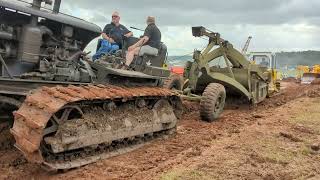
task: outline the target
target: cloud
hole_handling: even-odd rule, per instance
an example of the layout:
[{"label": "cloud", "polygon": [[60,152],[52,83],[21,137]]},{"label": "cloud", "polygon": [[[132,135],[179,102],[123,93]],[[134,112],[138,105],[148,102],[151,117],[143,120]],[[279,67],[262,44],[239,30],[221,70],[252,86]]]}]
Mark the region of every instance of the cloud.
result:
[{"label": "cloud", "polygon": [[[102,27],[109,22],[112,11],[116,10],[121,13],[122,23],[128,26],[134,26],[144,28],[145,17],[149,15],[153,15],[157,17],[157,22],[162,32],[163,41],[167,44],[170,55],[182,55],[191,52],[196,48],[201,49],[207,42],[202,39],[192,37],[191,30],[191,26],[195,26],[202,25],[220,33],[226,39],[233,43],[236,48],[241,49],[249,35],[254,36],[250,45],[249,50],[287,51],[296,50],[320,49],[320,14],[318,11],[320,8],[320,0],[271,0],[267,1],[255,0],[230,0],[226,1],[210,0],[187,1],[183,0],[164,0],[160,1],[148,0],[138,0],[134,1],[130,0],[94,0],[90,1],[84,0],[78,0],[71,2],[67,1],[63,2],[72,8],[70,9],[81,9],[88,12],[86,14],[91,14],[90,18],[82,16],[80,17],[96,23]],[[140,33],[134,31],[135,35]]]},{"label": "cloud", "polygon": [[[220,33],[223,37],[231,42],[236,48],[241,49],[249,35],[253,36],[252,42],[249,47],[249,50],[283,51],[298,50],[320,50],[320,0],[270,0],[266,1],[258,0],[230,0],[226,1],[212,0],[199,0],[195,1],[177,0],[162,0],[160,1],[150,0],[65,0],[62,3],[61,11],[97,24],[102,28],[111,21],[111,13],[116,10],[120,12],[121,16],[121,23],[128,27],[133,26],[141,28],[145,27],[145,20],[146,16],[151,15],[156,16],[158,25],[162,33],[162,40],[167,44],[170,55],[182,55],[191,52],[195,49],[201,49],[207,42],[202,39],[192,37],[191,31],[191,27],[202,25],[212,30]],[[94,51],[96,40],[90,44],[88,49]],[[140,36],[142,32],[132,30],[136,36]]]},{"label": "cloud", "polygon": [[159,23],[164,26],[171,26],[188,25],[212,23],[219,24],[282,24],[286,22],[293,22],[309,18],[320,17],[318,10],[320,7],[320,0],[309,0],[308,2],[301,0],[270,0],[266,1],[256,0],[227,0],[229,1],[207,0],[190,1],[180,0],[164,0],[160,1],[148,0],[136,0],[138,1],[126,0],[119,1],[117,0],[98,0],[92,1],[82,0],[78,0],[74,3],[72,3],[73,8],[77,9],[78,8],[89,9],[94,13],[109,16],[113,10],[119,10],[127,22],[136,23],[134,24],[141,23],[147,15],[156,15],[159,19]]}]

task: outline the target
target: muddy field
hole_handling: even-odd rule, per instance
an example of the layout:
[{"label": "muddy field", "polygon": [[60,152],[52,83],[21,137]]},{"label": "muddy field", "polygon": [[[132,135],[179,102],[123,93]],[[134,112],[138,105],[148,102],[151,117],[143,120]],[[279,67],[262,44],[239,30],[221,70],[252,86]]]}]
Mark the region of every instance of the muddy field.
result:
[{"label": "muddy field", "polygon": [[[218,121],[211,123],[200,121],[197,103],[184,102],[185,108],[184,116],[179,123],[178,132],[174,137],[153,141],[142,148],[132,152],[80,168],[61,173],[49,174],[35,165],[27,163],[23,157],[16,149],[9,145],[2,145],[0,149],[0,179],[134,179],[255,179],[320,179],[320,85],[302,86],[291,81],[282,83],[282,92],[260,104],[252,110],[246,106],[235,106],[229,107]],[[2,132],[0,141],[9,138],[7,132]]]}]

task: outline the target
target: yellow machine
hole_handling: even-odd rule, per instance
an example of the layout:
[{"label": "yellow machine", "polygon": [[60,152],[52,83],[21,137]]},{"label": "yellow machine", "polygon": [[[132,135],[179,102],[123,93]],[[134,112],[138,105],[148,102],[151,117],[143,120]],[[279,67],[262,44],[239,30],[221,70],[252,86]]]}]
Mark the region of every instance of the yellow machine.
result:
[{"label": "yellow machine", "polygon": [[301,79],[304,73],[309,73],[310,71],[310,70],[309,66],[302,65],[298,65],[296,68],[297,72],[297,76],[296,77],[297,79]]},{"label": "yellow machine", "polygon": [[312,72],[315,73],[320,74],[320,65],[314,65],[312,69]]},{"label": "yellow machine", "polygon": [[269,84],[268,91],[269,89],[269,94],[270,94],[281,91],[280,90],[280,83],[278,77],[279,72],[277,71],[276,66],[276,57],[275,53],[269,52],[250,52],[249,57],[249,59],[252,63],[261,65],[262,66],[266,68],[270,72],[271,78],[270,77],[271,82]]},{"label": "yellow machine", "polygon": [[306,72],[304,72],[301,78],[301,83],[304,84],[311,84],[312,82],[313,81],[318,78],[320,78],[320,65],[314,65],[313,67]]},{"label": "yellow machine", "polygon": [[[280,84],[279,80],[281,76],[280,73],[277,72],[276,67],[276,58],[275,53],[269,52],[250,52],[248,57],[251,63],[254,64],[259,64],[265,67],[269,71],[271,75],[270,80],[271,78],[271,81],[268,88],[269,92],[268,94],[271,94],[275,92],[279,92],[280,90]],[[246,55],[252,36],[249,36],[242,50],[242,54]]]}]

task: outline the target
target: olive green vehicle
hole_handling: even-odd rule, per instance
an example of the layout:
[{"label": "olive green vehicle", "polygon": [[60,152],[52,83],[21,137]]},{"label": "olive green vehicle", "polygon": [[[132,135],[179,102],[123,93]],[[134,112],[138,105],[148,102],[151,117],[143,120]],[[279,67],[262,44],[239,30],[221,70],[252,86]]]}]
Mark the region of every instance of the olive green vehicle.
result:
[{"label": "olive green vehicle", "polygon": [[192,30],[193,36],[198,37],[205,36],[209,38],[209,42],[206,48],[202,51],[195,50],[193,57],[194,62],[187,62],[185,67],[184,78],[186,79],[184,87],[184,93],[194,96],[195,95],[202,95],[200,102],[200,115],[203,120],[208,121],[212,121],[218,118],[224,108],[227,97],[235,97],[238,99],[243,99],[253,105],[261,102],[268,96],[268,86],[271,76],[266,67],[259,65],[250,63],[244,55],[233,47],[233,45],[227,41],[221,38],[219,33],[212,32],[203,27],[193,27]]}]

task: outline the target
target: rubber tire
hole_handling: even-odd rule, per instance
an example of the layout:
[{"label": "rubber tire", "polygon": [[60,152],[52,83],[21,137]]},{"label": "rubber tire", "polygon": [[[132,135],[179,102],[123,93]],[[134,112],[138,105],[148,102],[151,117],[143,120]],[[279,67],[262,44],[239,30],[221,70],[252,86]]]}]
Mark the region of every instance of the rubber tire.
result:
[{"label": "rubber tire", "polygon": [[175,74],[171,74],[164,82],[164,83],[163,87],[170,89],[182,90],[184,81],[183,82],[183,77],[181,75]]},{"label": "rubber tire", "polygon": [[[202,120],[204,121],[211,122],[215,120],[219,117],[222,112],[224,108],[226,97],[226,91],[223,85],[216,83],[210,83],[205,89],[202,95],[202,97],[200,103],[200,115]],[[219,101],[218,107],[216,107],[218,102]]]}]

